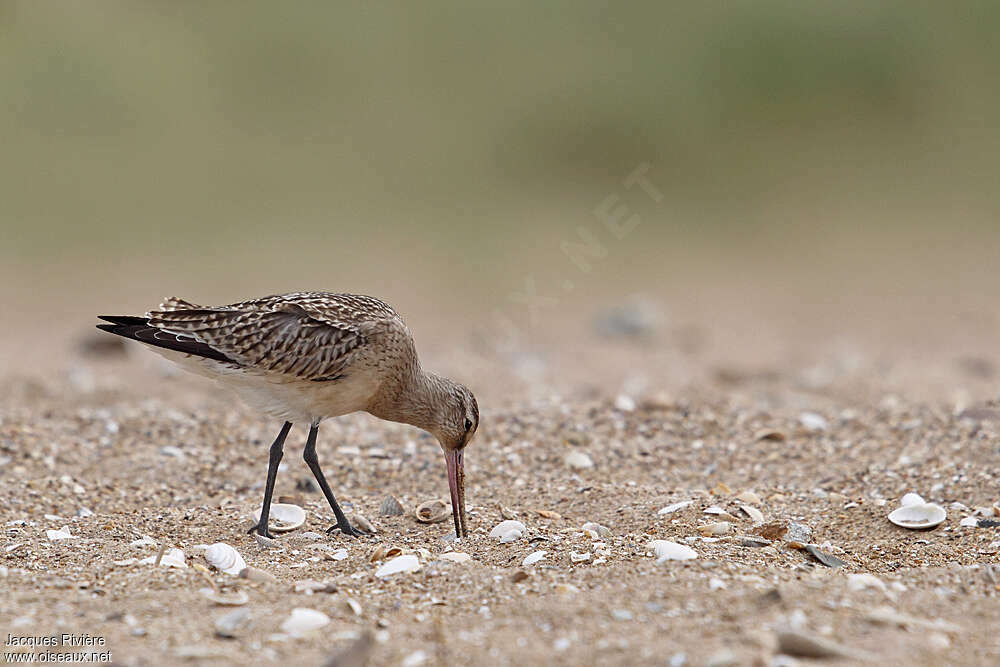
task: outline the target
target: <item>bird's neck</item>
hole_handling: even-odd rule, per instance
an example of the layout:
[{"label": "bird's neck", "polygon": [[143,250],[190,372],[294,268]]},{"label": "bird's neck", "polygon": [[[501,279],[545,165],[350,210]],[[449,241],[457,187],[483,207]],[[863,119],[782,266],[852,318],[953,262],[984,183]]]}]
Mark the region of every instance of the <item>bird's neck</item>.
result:
[{"label": "bird's neck", "polygon": [[367,411],[379,418],[412,425],[434,434],[440,421],[439,412],[445,404],[449,389],[447,380],[435,374],[423,371],[419,366],[415,366],[393,386],[385,387]]}]

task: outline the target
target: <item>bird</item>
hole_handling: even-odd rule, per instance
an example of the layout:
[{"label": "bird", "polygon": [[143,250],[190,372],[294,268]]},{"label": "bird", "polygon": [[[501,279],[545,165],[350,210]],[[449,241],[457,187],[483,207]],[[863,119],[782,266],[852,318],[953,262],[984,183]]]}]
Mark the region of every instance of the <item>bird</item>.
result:
[{"label": "bird", "polygon": [[338,521],[327,532],[359,537],[367,533],[352,525],[342,510],[321,469],[315,447],[321,421],[355,412],[366,412],[384,420],[409,424],[434,435],[445,458],[456,537],[466,537],[464,452],[479,428],[479,408],[474,394],[462,384],[422,369],[411,333],[399,314],[382,300],[370,296],[316,291],[278,294],[220,306],[203,306],[175,297],[166,298],[157,309],[140,316],[98,316],[98,329],[142,343],[183,368],[232,388],[253,410],[284,422],[270,449],[262,510],[258,522],[247,532],[273,538],[267,528],[272,496],[286,436],[294,423],[308,423],[309,430],[303,456]]}]

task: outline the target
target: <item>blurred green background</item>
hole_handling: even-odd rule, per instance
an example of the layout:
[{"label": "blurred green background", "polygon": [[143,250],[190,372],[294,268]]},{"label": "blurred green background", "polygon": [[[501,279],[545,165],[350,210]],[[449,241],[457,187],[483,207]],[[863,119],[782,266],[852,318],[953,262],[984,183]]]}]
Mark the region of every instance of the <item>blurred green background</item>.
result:
[{"label": "blurred green background", "polygon": [[[1000,139],[1000,4],[988,1],[952,3],[746,0],[721,3],[546,3],[13,2],[0,2],[0,250],[8,298],[38,298],[46,287],[121,289],[128,285],[136,305],[185,288],[197,299],[233,299],[295,287],[359,289],[384,294],[477,289],[502,302],[527,273],[559,282],[572,270],[558,244],[594,222],[593,209],[615,193],[643,218],[640,231],[623,240],[592,287],[614,293],[677,279],[678,266],[737,282],[785,264],[811,271],[840,266],[848,276],[894,261],[936,281],[976,284],[992,270],[986,259],[996,252]],[[665,199],[657,205],[621,188],[622,179],[644,162]],[[949,250],[984,261],[938,260]],[[736,269],[729,256],[751,255],[748,267]]]}]

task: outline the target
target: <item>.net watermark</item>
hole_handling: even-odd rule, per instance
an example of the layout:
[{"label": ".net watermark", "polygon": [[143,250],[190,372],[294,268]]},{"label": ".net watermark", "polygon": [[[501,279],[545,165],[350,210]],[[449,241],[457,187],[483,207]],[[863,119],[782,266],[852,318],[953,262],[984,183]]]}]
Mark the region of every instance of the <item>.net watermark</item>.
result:
[{"label": ".net watermark", "polygon": [[106,641],[104,637],[85,633],[66,633],[46,635],[19,635],[7,633],[1,662],[7,664],[28,664],[45,663],[49,664],[82,663],[112,663],[112,652],[106,649]]}]

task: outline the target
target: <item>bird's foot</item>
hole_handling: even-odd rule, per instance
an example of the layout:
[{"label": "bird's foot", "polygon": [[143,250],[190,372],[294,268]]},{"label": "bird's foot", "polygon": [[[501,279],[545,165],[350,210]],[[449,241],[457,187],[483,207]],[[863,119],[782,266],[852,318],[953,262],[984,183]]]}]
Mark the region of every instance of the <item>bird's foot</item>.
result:
[{"label": "bird's foot", "polygon": [[345,518],[343,521],[327,529],[327,534],[334,534],[337,530],[346,535],[356,537],[363,537],[371,534],[370,532],[362,530],[354,526]]},{"label": "bird's foot", "polygon": [[259,523],[251,526],[247,533],[249,535],[257,534],[270,539],[275,539],[268,529],[266,525],[262,528]]}]

